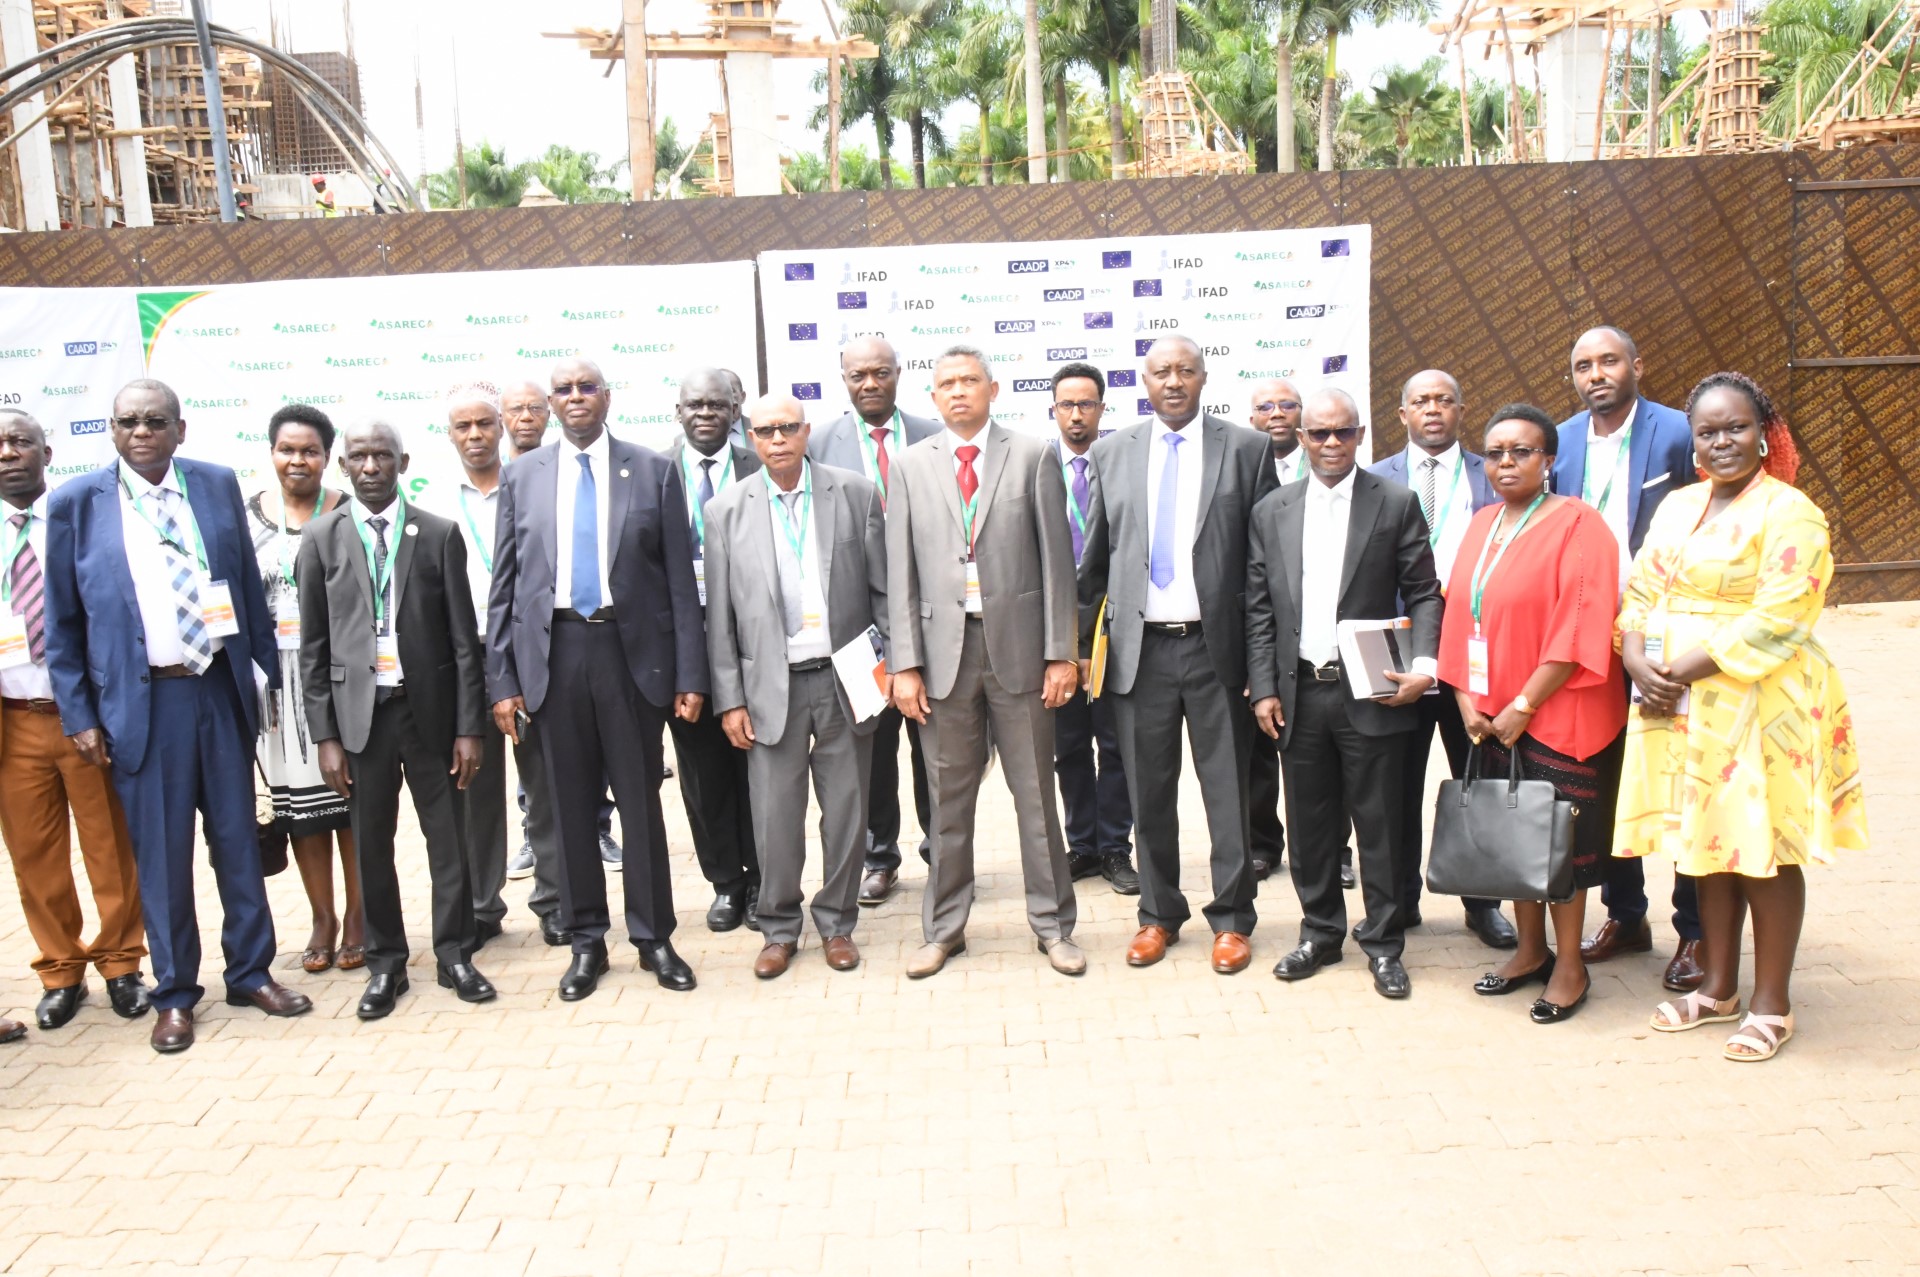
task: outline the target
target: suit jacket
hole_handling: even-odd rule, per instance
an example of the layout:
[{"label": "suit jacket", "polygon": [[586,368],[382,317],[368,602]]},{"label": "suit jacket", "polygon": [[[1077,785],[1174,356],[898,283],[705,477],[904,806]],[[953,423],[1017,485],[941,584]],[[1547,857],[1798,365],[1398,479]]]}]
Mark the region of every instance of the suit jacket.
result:
[{"label": "suit jacket", "polygon": [[[485,689],[484,654],[471,597],[464,538],[456,524],[408,503],[404,532],[391,547],[394,629],[409,707],[430,749],[450,753],[455,736],[483,736],[490,718]],[[300,667],[309,732],[313,741],[338,740],[350,754],[366,748],[376,700],[374,593],[368,557],[347,501],[311,521],[302,537],[296,568],[302,635]]]},{"label": "suit jacket", "polygon": [[[762,467],[758,454],[752,447],[739,443],[730,443],[735,484],[744,478],[757,473]],[[686,508],[690,513],[695,497],[695,489],[688,487],[685,482],[686,477],[682,462],[688,444],[683,434],[671,444],[667,453],[675,474],[680,477],[683,499]]]},{"label": "suit jacket", "polygon": [[[864,420],[850,410],[833,421],[817,428],[810,436],[808,452],[810,458],[819,463],[864,475],[868,474],[861,440],[868,428]],[[940,421],[915,416],[901,412],[901,423],[906,445],[896,450],[903,453],[909,447],[943,432],[944,427]]]},{"label": "suit jacket", "polygon": [[[48,509],[45,632],[49,672],[66,735],[102,728],[116,768],[136,772],[145,760],[150,721],[149,668],[143,627],[124,545],[117,462],[55,489]],[[210,578],[228,583],[239,631],[223,640],[249,736],[258,732],[258,702],[253,668],[261,669],[275,689],[280,683],[274,620],[269,613],[238,483],[231,468],[178,457],[177,462],[207,557]]]},{"label": "suit jacket", "polygon": [[[690,526],[681,483],[671,462],[660,452],[609,437],[608,573],[616,624],[632,681],[650,704],[667,712],[676,693],[707,693],[709,684],[703,616],[692,568]],[[550,634],[556,598],[557,552],[556,526],[559,442],[535,450],[502,471],[486,642],[488,695],[493,703],[520,694],[532,713],[543,704],[549,681]]]},{"label": "suit jacket", "polygon": [[[1698,480],[1690,425],[1684,413],[1641,396],[1634,417],[1630,447],[1628,485],[1629,552],[1637,555],[1659,502],[1673,490]],[[1583,410],[1559,424],[1559,449],[1551,472],[1551,490],[1580,499],[1585,478],[1587,437],[1592,413]]]},{"label": "suit jacket", "polygon": [[[988,661],[998,681],[1010,692],[1039,691],[1047,662],[1075,659],[1074,562],[1060,466],[1047,441],[988,423],[978,488],[975,545]],[[944,429],[892,458],[887,526],[890,671],[921,669],[930,698],[947,697],[955,681],[964,639],[967,548],[954,462]]]},{"label": "suit jacket", "polygon": [[[1148,593],[1149,517],[1157,494],[1147,491],[1154,421],[1151,417],[1097,441],[1090,450],[1091,499],[1079,576],[1083,651],[1090,651],[1096,615],[1104,595],[1108,618],[1107,690],[1122,694],[1131,692],[1138,667]],[[1201,607],[1204,638],[1218,678],[1237,696],[1246,683],[1244,606],[1247,575],[1247,523],[1255,504],[1278,486],[1268,436],[1208,414],[1200,422],[1204,454],[1199,513],[1192,550],[1192,570]]]},{"label": "suit jacket", "polygon": [[[1498,502],[1500,498],[1492,488],[1486,474],[1484,457],[1466,450],[1463,443],[1461,449],[1465,470],[1464,477],[1470,491],[1470,510],[1476,511]],[[1408,453],[1405,447],[1368,468],[1369,472],[1403,487],[1411,487],[1408,471]],[[1443,496],[1450,477],[1443,473],[1439,477]]]},{"label": "suit jacket", "polygon": [[[789,683],[784,612],[774,537],[778,534],[767,484],[758,478],[734,485],[708,504],[708,642],[715,714],[745,706],[757,740],[769,746],[779,744],[787,720]],[[887,568],[885,519],[876,485],[861,476],[820,465],[812,466],[812,523],[821,561],[830,642],[834,651],[859,637],[872,624],[885,637],[889,631],[886,603]],[[839,696],[855,735],[867,735],[878,725],[878,717],[855,723],[844,689]]]},{"label": "suit jacket", "polygon": [[[1363,471],[1355,474],[1336,620],[1375,620],[1407,615],[1412,622],[1413,655],[1437,658],[1443,599],[1417,495],[1410,490]],[[1311,486],[1321,481],[1311,476],[1262,500],[1252,516],[1248,557],[1246,633],[1250,700],[1279,697],[1284,721],[1279,745],[1287,746],[1297,702],[1305,503]],[[1418,725],[1418,705],[1389,707],[1370,700],[1349,700],[1350,721],[1363,735],[1380,736],[1412,730]]]}]

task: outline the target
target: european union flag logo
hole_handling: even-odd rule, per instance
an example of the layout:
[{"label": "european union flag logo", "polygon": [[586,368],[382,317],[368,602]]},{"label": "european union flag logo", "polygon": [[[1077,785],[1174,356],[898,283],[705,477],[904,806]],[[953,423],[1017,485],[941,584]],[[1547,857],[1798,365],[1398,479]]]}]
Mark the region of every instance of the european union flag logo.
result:
[{"label": "european union flag logo", "polygon": [[795,383],[790,387],[794,398],[803,401],[819,401],[822,396],[822,390],[821,383]]},{"label": "european union flag logo", "polygon": [[1129,269],[1132,264],[1132,255],[1130,250],[1111,250],[1102,252],[1102,269]]},{"label": "european union flag logo", "polygon": [[1150,338],[1136,338],[1134,342],[1134,352],[1136,358],[1144,358],[1152,347],[1154,339]]},{"label": "european union flag logo", "polygon": [[1329,374],[1346,371],[1348,364],[1348,356],[1344,354],[1323,358],[1323,374]]},{"label": "european union flag logo", "polygon": [[1153,412],[1151,401],[1145,398],[1137,399],[1136,408],[1136,415],[1141,416],[1150,416]]},{"label": "european union flag logo", "polygon": [[1110,387],[1133,387],[1137,385],[1136,375],[1135,371],[1129,369],[1108,371],[1108,383]]},{"label": "european union flag logo", "polygon": [[867,305],[867,294],[863,291],[836,293],[836,304],[838,309],[865,309]]},{"label": "european union flag logo", "polygon": [[1345,257],[1350,255],[1350,248],[1348,239],[1333,239],[1321,241],[1321,254],[1322,258]]},{"label": "european union flag logo", "polygon": [[788,328],[788,336],[790,341],[813,341],[818,339],[818,328],[816,323],[789,323]]},{"label": "european union flag logo", "polygon": [[1156,277],[1151,279],[1138,279],[1133,282],[1133,297],[1162,297],[1162,281]]},{"label": "european union flag logo", "polygon": [[810,262],[791,262],[784,265],[784,279],[788,282],[803,282],[815,280],[814,264]]},{"label": "european union flag logo", "polygon": [[1104,329],[1111,329],[1113,325],[1113,317],[1112,312],[1089,312],[1084,314],[1084,327],[1089,330]]}]

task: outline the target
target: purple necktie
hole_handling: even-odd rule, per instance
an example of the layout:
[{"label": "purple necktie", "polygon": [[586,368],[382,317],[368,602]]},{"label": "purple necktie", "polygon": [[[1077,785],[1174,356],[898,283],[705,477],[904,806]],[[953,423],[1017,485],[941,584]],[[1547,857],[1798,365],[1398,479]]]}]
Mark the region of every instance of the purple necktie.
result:
[{"label": "purple necktie", "polygon": [[1081,456],[1075,456],[1069,460],[1074,473],[1071,489],[1075,507],[1081,517],[1076,520],[1070,520],[1074,558],[1077,566],[1081,560],[1085,546],[1085,535],[1081,521],[1086,517],[1090,501],[1090,491],[1087,475],[1088,458]]}]

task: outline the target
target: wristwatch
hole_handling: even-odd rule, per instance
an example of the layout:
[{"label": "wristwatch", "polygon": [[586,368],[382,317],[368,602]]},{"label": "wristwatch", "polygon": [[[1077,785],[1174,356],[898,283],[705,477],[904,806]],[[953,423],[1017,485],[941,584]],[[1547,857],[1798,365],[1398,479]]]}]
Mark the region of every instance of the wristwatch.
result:
[{"label": "wristwatch", "polygon": [[1535,708],[1524,693],[1515,696],[1509,708],[1524,715],[1530,715],[1535,712]]}]

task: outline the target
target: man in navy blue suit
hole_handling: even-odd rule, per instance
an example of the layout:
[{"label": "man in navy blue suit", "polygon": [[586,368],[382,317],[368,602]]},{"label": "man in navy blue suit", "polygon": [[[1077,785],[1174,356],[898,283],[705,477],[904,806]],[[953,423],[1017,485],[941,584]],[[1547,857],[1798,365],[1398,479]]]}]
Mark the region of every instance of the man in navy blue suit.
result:
[{"label": "man in navy blue suit", "polygon": [[52,494],[48,522],[46,649],[53,688],[65,732],[83,759],[110,769],[131,833],[155,977],[153,1047],[166,1054],[193,1045],[192,1009],[205,991],[197,982],[201,953],[193,884],[193,815],[198,810],[222,903],[226,1001],[284,1017],[307,1012],[311,1001],[271,979],[275,937],[255,832],[252,775],[258,688],[279,682],[275,639],[236,478],[226,467],[174,458],[187,430],[178,397],[165,383],[144,379],[131,382],[115,397],[109,427],[120,462],[69,483]]},{"label": "man in navy blue suit", "polygon": [[[1552,491],[1579,498],[1599,510],[1621,546],[1623,585],[1659,503],[1672,491],[1696,480],[1692,433],[1684,413],[1639,395],[1643,365],[1633,339],[1617,327],[1601,326],[1584,332],[1572,348],[1571,369],[1574,387],[1587,408],[1559,425],[1560,447],[1552,469]],[[1623,952],[1645,952],[1652,948],[1642,862],[1636,858],[1611,860],[1602,897],[1608,912],[1607,922],[1581,945],[1584,960],[1602,962]],[[1703,975],[1695,953],[1702,934],[1693,880],[1676,874],[1672,899],[1678,946],[1663,978],[1667,989],[1685,992],[1697,987]]]},{"label": "man in navy blue suit", "polygon": [[[1448,584],[1457,554],[1474,512],[1499,500],[1486,477],[1484,458],[1465,450],[1459,436],[1466,405],[1457,379],[1445,371],[1434,369],[1418,372],[1403,385],[1399,417],[1407,432],[1408,446],[1371,467],[1372,474],[1415,490],[1429,528],[1429,540],[1443,592]],[[1418,728],[1405,735],[1406,758],[1403,774],[1403,838],[1407,850],[1401,896],[1407,926],[1419,925],[1424,841],[1423,814],[1426,777],[1434,732],[1438,730],[1452,776],[1461,775],[1470,743],[1457,705],[1451,693],[1441,690],[1420,699]],[[1466,925],[1490,948],[1514,949],[1518,937],[1494,900],[1465,898]]]}]

